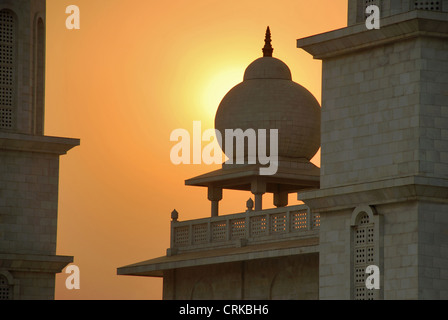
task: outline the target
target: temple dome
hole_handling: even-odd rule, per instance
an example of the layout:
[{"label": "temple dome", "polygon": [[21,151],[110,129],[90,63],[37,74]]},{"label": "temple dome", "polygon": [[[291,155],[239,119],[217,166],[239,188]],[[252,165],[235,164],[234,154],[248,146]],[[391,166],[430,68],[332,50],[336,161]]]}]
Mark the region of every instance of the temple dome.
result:
[{"label": "temple dome", "polygon": [[[268,50],[270,43],[270,34],[267,33],[267,45],[263,50],[265,56],[256,60],[248,66],[245,72],[243,82],[231,89],[222,100],[218,108],[215,118],[215,128],[221,132],[223,137],[221,147],[225,146],[225,137],[224,133],[226,129],[240,129],[244,131],[248,129],[266,129],[268,133],[270,129],[278,129],[279,138],[278,145],[278,157],[295,158],[304,158],[310,161],[317,152],[320,146],[320,135],[321,109],[319,103],[313,95],[302,86],[292,81],[290,69],[284,62],[271,56],[273,50]],[[268,134],[267,141],[268,148],[270,139]]]},{"label": "temple dome", "polygon": [[292,80],[291,72],[288,66],[282,61],[278,59],[271,57],[263,57],[256,60],[249,65],[246,70],[244,76],[244,81],[248,80],[261,79],[275,79]]}]

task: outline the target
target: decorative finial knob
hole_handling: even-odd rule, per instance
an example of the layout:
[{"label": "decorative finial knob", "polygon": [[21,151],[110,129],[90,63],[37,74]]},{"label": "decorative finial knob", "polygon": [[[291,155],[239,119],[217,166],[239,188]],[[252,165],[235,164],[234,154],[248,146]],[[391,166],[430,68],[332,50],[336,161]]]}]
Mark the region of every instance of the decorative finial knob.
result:
[{"label": "decorative finial knob", "polygon": [[250,198],[246,203],[247,208],[247,212],[249,212],[253,211],[254,203],[252,199]]},{"label": "decorative finial knob", "polygon": [[266,32],[265,41],[265,45],[263,49],[262,49],[264,58],[265,57],[272,57],[273,51],[273,49],[271,43],[271,34],[269,26],[268,25]]},{"label": "decorative finial knob", "polygon": [[176,222],[178,219],[179,214],[178,213],[176,210],[173,210],[171,214],[171,217],[172,221]]}]

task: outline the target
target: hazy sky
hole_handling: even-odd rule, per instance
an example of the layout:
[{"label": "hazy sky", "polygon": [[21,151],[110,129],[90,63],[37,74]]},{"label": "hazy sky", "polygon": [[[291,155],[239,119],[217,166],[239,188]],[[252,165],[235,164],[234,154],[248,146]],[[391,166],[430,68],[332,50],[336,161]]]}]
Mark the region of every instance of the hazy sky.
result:
[{"label": "hazy sky", "polygon": [[[172,0],[168,1],[136,0],[47,0],[47,34],[46,135],[80,138],[82,144],[61,158],[57,254],[72,256],[81,273],[81,289],[69,291],[65,287],[66,273],[57,275],[56,299],[162,299],[162,279],[116,276],[116,268],[164,255],[169,246],[171,210],[178,209],[180,221],[211,216],[205,188],[185,187],[184,180],[214,170],[220,166],[194,165],[172,165],[169,152],[175,143],[170,141],[170,133],[177,128],[192,129],[193,121],[202,121],[203,130],[213,128],[214,115],[221,99],[232,87],[241,82],[245,68],[254,60],[262,55],[265,29],[270,25],[275,56],[290,66],[294,80],[308,89],[321,101],[321,63],[296,47],[296,39],[340,28],[346,26],[347,0],[257,0]],[[250,193],[224,191],[224,197],[219,206],[222,214],[243,212]],[[67,30],[65,8],[70,5],[79,5],[81,16],[81,30]],[[272,197],[266,196],[264,204],[272,207]],[[296,196],[292,194],[290,204],[294,204]]]}]

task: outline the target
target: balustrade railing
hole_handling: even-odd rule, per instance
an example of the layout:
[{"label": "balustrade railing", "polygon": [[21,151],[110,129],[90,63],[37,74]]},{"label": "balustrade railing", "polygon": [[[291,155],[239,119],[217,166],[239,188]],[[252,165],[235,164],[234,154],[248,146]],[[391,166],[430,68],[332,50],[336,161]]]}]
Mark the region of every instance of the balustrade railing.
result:
[{"label": "balustrade railing", "polygon": [[172,221],[171,228],[171,253],[175,253],[191,251],[202,250],[209,248],[233,247],[237,244],[250,244],[267,242],[292,238],[310,237],[318,236],[318,231],[320,224],[320,215],[311,213],[309,207],[302,205],[294,206],[242,213],[202,219],[185,221]]}]

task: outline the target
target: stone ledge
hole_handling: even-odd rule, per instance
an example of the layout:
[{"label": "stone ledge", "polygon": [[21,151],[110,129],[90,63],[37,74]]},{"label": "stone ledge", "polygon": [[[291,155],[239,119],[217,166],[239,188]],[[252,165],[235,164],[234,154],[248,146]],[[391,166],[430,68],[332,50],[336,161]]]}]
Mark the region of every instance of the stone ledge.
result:
[{"label": "stone ledge", "polygon": [[72,263],[74,258],[71,256],[45,255],[21,254],[5,254],[1,253],[0,256],[0,269],[5,269],[9,271],[43,272],[48,273],[60,273],[68,264]]},{"label": "stone ledge", "polygon": [[0,132],[0,150],[7,150],[31,152],[48,153],[61,155],[65,154],[74,147],[80,145],[80,141],[79,139],[34,135],[28,135],[24,134]]},{"label": "stone ledge", "polygon": [[354,51],[373,47],[396,41],[400,41],[419,36],[448,37],[448,13],[419,11],[418,10],[392,16],[381,19],[381,28],[377,30],[368,30],[363,23],[321,34],[300,39],[297,40],[297,47],[301,48],[311,54],[316,59],[324,59],[341,55]]},{"label": "stone ledge", "polygon": [[163,271],[168,270],[191,267],[218,264],[222,263],[243,261],[277,257],[286,256],[315,253],[319,253],[319,238],[312,238],[295,241],[287,241],[280,243],[272,243],[261,245],[256,245],[237,248],[231,248],[190,253],[169,256],[165,256],[150,260],[122,267],[117,269],[117,275],[157,277],[163,277]]},{"label": "stone ledge", "polygon": [[355,207],[359,205],[375,205],[407,201],[418,200],[444,203],[448,203],[448,180],[434,177],[416,176],[408,176],[406,177],[397,177],[390,179],[368,183],[357,184],[300,193],[298,195],[298,200],[305,202],[313,212],[337,211]]}]

